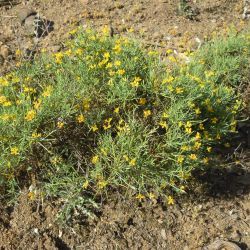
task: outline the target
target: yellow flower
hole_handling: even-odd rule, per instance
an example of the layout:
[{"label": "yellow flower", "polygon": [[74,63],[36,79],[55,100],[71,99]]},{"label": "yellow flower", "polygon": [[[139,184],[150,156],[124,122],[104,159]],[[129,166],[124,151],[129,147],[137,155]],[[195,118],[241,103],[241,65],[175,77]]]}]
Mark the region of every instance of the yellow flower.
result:
[{"label": "yellow flower", "polygon": [[34,100],[33,106],[34,104],[34,109],[38,110],[41,105],[42,101],[39,99],[35,101]]},{"label": "yellow flower", "polygon": [[182,127],[183,126],[183,122],[181,121],[179,121],[178,124],[179,127]]},{"label": "yellow flower", "polygon": [[184,92],[183,88],[177,87],[176,89],[176,93],[179,94],[183,93]]},{"label": "yellow flower", "polygon": [[82,184],[83,189],[87,189],[89,185],[89,181],[87,179],[83,184],[83,186]]},{"label": "yellow flower", "polygon": [[181,146],[181,150],[184,151],[188,151],[190,148],[188,146],[184,145],[185,146]]},{"label": "yellow flower", "polygon": [[188,121],[185,126],[189,128],[193,125],[190,123],[192,122]]},{"label": "yellow flower", "polygon": [[117,55],[118,54],[121,52],[121,48],[120,44],[116,44],[114,48],[113,49]]},{"label": "yellow flower", "polygon": [[62,62],[63,56],[64,56],[62,52],[57,52],[59,53],[55,53],[55,61],[57,64],[61,64]]},{"label": "yellow flower", "polygon": [[111,71],[113,70],[109,71],[109,75],[112,76],[116,75],[115,74],[115,71]]},{"label": "yellow flower", "polygon": [[140,105],[145,105],[147,101],[146,98],[140,98],[138,102]]},{"label": "yellow flower", "polygon": [[97,155],[95,156],[93,156],[91,160],[92,164],[96,164],[99,160],[99,156]]},{"label": "yellow flower", "polygon": [[175,202],[173,197],[172,196],[168,196],[167,199],[167,204],[169,205],[173,205]]},{"label": "yellow flower", "polygon": [[203,132],[206,139],[208,140],[212,140],[210,136],[209,135],[208,131],[205,131]]},{"label": "yellow flower", "polygon": [[68,33],[71,35],[75,35],[77,32],[78,31],[77,28],[72,30]]},{"label": "yellow flower", "polygon": [[187,134],[191,134],[192,132],[192,128],[190,127],[191,128],[187,127],[186,126],[185,130]]},{"label": "yellow flower", "polygon": [[172,62],[176,62],[178,60],[173,56],[168,56],[168,59]]},{"label": "yellow flower", "polygon": [[22,101],[20,100],[16,100],[16,104],[19,105],[23,104],[22,103]]},{"label": "yellow flower", "polygon": [[112,118],[109,118],[104,120],[104,125],[103,126],[104,130],[106,130],[110,128],[111,128],[111,124]]},{"label": "yellow flower", "polygon": [[164,119],[167,119],[169,116],[165,111],[162,115],[163,120]]},{"label": "yellow flower", "polygon": [[88,111],[90,108],[90,100],[89,99],[85,99],[84,101],[83,99],[83,107],[84,111]]},{"label": "yellow flower", "polygon": [[127,155],[123,155],[123,158],[127,161],[129,161],[129,157]]},{"label": "yellow flower", "polygon": [[64,122],[60,121],[58,122],[57,123],[57,127],[60,129],[64,127]]},{"label": "yellow flower", "polygon": [[91,128],[92,131],[95,132],[99,129],[98,128],[96,124],[94,124]]},{"label": "yellow flower", "polygon": [[190,108],[195,108],[195,104],[192,102],[190,102],[189,105]]},{"label": "yellow flower", "polygon": [[207,151],[210,153],[212,151],[212,147],[207,147]]},{"label": "yellow flower", "polygon": [[3,103],[3,106],[6,107],[11,106],[13,104],[9,101],[7,101]]},{"label": "yellow flower", "polygon": [[2,104],[6,102],[7,100],[8,99],[4,96],[0,96],[0,104]]},{"label": "yellow flower", "polygon": [[197,132],[195,138],[196,140],[200,140],[201,138],[201,136],[199,132]]},{"label": "yellow flower", "polygon": [[210,112],[210,113],[214,112],[214,111],[211,105],[208,105],[207,108],[208,112]]},{"label": "yellow flower", "polygon": [[196,107],[195,112],[197,115],[201,114],[201,112],[199,108],[197,108]]},{"label": "yellow flower", "polygon": [[169,85],[168,84],[167,89],[171,92],[175,91],[174,90],[173,86]]},{"label": "yellow flower", "polygon": [[54,156],[50,159],[50,161],[53,165],[57,165],[57,164],[62,162],[62,158],[60,156],[56,155]]},{"label": "yellow flower", "polygon": [[16,147],[11,147],[11,150],[10,148],[11,155],[18,155],[19,153],[19,149]]},{"label": "yellow flower", "polygon": [[204,130],[205,129],[203,124],[201,124],[203,123],[199,124],[199,128],[200,130]]},{"label": "yellow flower", "polygon": [[231,146],[230,143],[226,143],[223,145],[227,148],[229,148]]},{"label": "yellow flower", "polygon": [[198,150],[201,146],[201,143],[199,142],[195,142],[194,148]]},{"label": "yellow flower", "polygon": [[162,128],[163,128],[167,129],[168,127],[167,122],[165,121],[160,121],[159,124],[161,127]]},{"label": "yellow flower", "polygon": [[78,48],[75,53],[77,53],[75,54],[79,56],[83,54],[83,49],[82,48]]},{"label": "yellow flower", "polygon": [[107,181],[101,180],[103,181],[99,181],[97,184],[98,188],[101,189],[105,188],[107,185],[108,184]]},{"label": "yellow flower", "polygon": [[107,25],[103,27],[102,30],[103,35],[105,36],[109,35],[110,31],[109,27]]},{"label": "yellow flower", "polygon": [[131,166],[135,166],[136,164],[136,158],[134,158],[130,160],[129,165]]},{"label": "yellow flower", "polygon": [[63,53],[68,56],[72,55],[72,50],[70,49],[67,50]]},{"label": "yellow flower", "polygon": [[46,88],[42,94],[43,97],[49,97],[51,94],[53,88],[51,87],[53,86],[50,86],[46,87]]},{"label": "yellow flower", "polygon": [[192,160],[197,160],[197,158],[196,154],[192,154],[188,157]]},{"label": "yellow flower", "polygon": [[109,69],[107,68],[112,68],[113,64],[109,62],[108,64],[107,62],[106,68]]},{"label": "yellow flower", "polygon": [[117,74],[121,75],[125,74],[125,70],[123,69],[119,69],[117,72]]},{"label": "yellow flower", "polygon": [[21,50],[17,49],[15,52],[16,57],[17,56],[20,56],[22,54]]},{"label": "yellow flower", "polygon": [[139,193],[136,197],[136,199],[138,199],[140,201],[146,198],[145,197],[145,196]]},{"label": "yellow flower", "polygon": [[186,193],[185,188],[186,187],[182,185],[181,187],[180,185],[180,191],[184,193]]},{"label": "yellow flower", "polygon": [[110,53],[109,52],[105,52],[103,56],[104,56],[105,60],[106,59],[110,58]]},{"label": "yellow flower", "polygon": [[81,114],[77,116],[77,119],[78,123],[83,123],[85,120],[85,116],[84,118],[83,114]]},{"label": "yellow flower", "polygon": [[32,191],[31,190],[28,194],[28,198],[31,200],[35,200],[36,196],[36,192]]},{"label": "yellow flower", "polygon": [[163,78],[162,84],[168,83],[172,83],[174,81],[174,77],[172,76],[170,76],[168,77],[164,79]]},{"label": "yellow flower", "polygon": [[107,156],[107,152],[105,148],[101,148],[101,151],[104,156]]},{"label": "yellow flower", "polygon": [[139,77],[135,77],[133,81],[133,82],[130,83],[132,87],[138,87],[140,82],[141,82],[141,78]]},{"label": "yellow flower", "polygon": [[145,110],[143,111],[144,117],[145,118],[146,118],[152,114],[151,110]]},{"label": "yellow flower", "polygon": [[0,116],[3,121],[6,121],[11,120],[11,115],[7,114],[4,114]]},{"label": "yellow flower", "polygon": [[222,101],[219,97],[216,101],[218,104],[222,103]]},{"label": "yellow flower", "polygon": [[25,86],[23,90],[25,91],[23,92],[30,93],[36,93],[36,90],[34,88]]},{"label": "yellow flower", "polygon": [[203,159],[203,162],[204,164],[208,164],[209,161],[209,157],[208,159],[207,157]]},{"label": "yellow flower", "polygon": [[33,132],[32,134],[32,138],[36,139],[41,137],[41,133]]},{"label": "yellow flower", "polygon": [[150,200],[154,200],[156,198],[155,194],[154,194],[150,192],[148,195],[148,196]]},{"label": "yellow flower", "polygon": [[121,61],[118,60],[114,62],[114,65],[118,67],[119,66],[121,65]]},{"label": "yellow flower", "polygon": [[218,122],[218,119],[215,117],[211,119],[212,123],[215,124]]},{"label": "yellow flower", "polygon": [[118,107],[114,109],[114,113],[118,114],[120,109],[119,107]]},{"label": "yellow flower", "polygon": [[9,86],[9,83],[7,79],[2,77],[0,77],[0,85],[5,86]]},{"label": "yellow flower", "polygon": [[35,110],[32,110],[28,111],[25,117],[25,120],[30,121],[31,121],[35,118],[36,114],[36,111]]},{"label": "yellow flower", "polygon": [[205,71],[205,76],[208,78],[215,75],[216,74],[212,71]]},{"label": "yellow flower", "polygon": [[184,156],[180,155],[179,155],[177,159],[177,162],[181,164],[182,164],[184,160]]},{"label": "yellow flower", "polygon": [[167,49],[166,52],[167,55],[173,53],[173,50],[171,49]]}]

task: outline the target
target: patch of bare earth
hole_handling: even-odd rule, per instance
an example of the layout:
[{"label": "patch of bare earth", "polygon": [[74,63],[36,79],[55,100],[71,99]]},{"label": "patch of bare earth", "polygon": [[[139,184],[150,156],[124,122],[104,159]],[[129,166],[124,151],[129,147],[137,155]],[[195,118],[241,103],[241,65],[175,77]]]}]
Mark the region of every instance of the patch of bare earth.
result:
[{"label": "patch of bare earth", "polygon": [[[244,156],[244,165],[232,168],[212,170],[206,174],[197,173],[195,178],[194,185],[184,196],[176,199],[176,205],[165,207],[161,201],[153,203],[149,201],[141,203],[132,200],[128,200],[115,194],[106,201],[95,219],[76,220],[70,227],[61,227],[55,223],[56,217],[59,207],[57,203],[30,201],[26,190],[22,191],[15,207],[0,206],[0,249],[177,249],[199,249],[217,239],[221,239],[234,242],[243,249],[248,249],[250,245],[250,200],[249,187],[250,183],[249,170],[250,166],[249,153],[246,149]],[[208,39],[213,32],[220,32],[226,29],[232,23],[240,30],[246,27],[250,21],[241,21],[242,7],[242,0],[220,0],[193,1],[192,6],[199,9],[199,13],[194,21],[177,14],[177,1],[149,0],[134,1],[88,0],[52,0],[34,1],[30,0],[11,6],[0,7],[0,48],[5,52],[0,59],[0,73],[14,67],[19,60],[15,54],[16,49],[20,49],[24,53],[31,51],[39,51],[42,47],[52,51],[63,46],[63,42],[68,38],[68,32],[78,24],[89,25],[98,28],[109,24],[117,34],[126,33],[133,27],[134,35],[150,46],[160,49],[173,48],[183,51],[189,48],[195,49],[200,45],[196,42]],[[22,7],[28,7],[36,11],[43,18],[53,22],[53,30],[45,36],[38,39],[30,34],[17,17]]]}]

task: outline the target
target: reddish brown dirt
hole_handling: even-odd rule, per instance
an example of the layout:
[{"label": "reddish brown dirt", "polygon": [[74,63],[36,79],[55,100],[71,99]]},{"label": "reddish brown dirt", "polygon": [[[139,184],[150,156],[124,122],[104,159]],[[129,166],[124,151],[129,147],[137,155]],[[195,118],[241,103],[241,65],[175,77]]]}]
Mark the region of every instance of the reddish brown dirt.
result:
[{"label": "reddish brown dirt", "polygon": [[[245,152],[242,160],[238,166],[224,170],[212,170],[206,175],[196,174],[193,186],[186,196],[176,199],[176,205],[166,207],[160,202],[153,204],[148,201],[141,204],[133,200],[128,200],[115,194],[106,201],[100,210],[96,219],[90,220],[74,221],[70,227],[61,227],[54,222],[59,207],[55,200],[53,204],[47,201],[38,203],[30,201],[25,190],[21,192],[19,199],[14,207],[0,207],[0,249],[177,249],[200,249],[205,245],[217,239],[225,239],[236,243],[243,249],[250,249],[250,205],[249,182],[250,157],[249,152]],[[10,8],[0,7],[0,46],[8,47],[8,55],[4,57],[4,61],[0,68],[0,73],[9,69],[15,65],[18,60],[14,56],[16,49],[36,51],[45,48],[52,50],[58,49],[57,45],[62,46],[70,31],[78,24],[89,25],[99,28],[104,25],[111,25],[116,33],[127,33],[130,28],[134,28],[134,35],[145,43],[158,49],[175,48],[181,51],[189,48],[194,49],[198,47],[195,37],[202,41],[210,37],[213,32],[221,32],[233,24],[240,30],[247,26],[250,21],[241,21],[242,6],[243,0],[198,0],[191,3],[201,11],[196,20],[191,20],[176,14],[177,1],[149,0],[133,1],[89,0],[60,0],[24,1]],[[21,26],[16,16],[24,4],[36,10],[42,17],[54,22],[54,30],[47,36],[36,40],[26,34],[25,27]]]},{"label": "reddish brown dirt", "polygon": [[[13,211],[3,208],[0,218],[1,223],[0,230],[0,246],[4,249],[55,249],[198,249],[216,239],[222,239],[235,242],[243,249],[247,249],[250,243],[249,230],[250,220],[249,177],[241,167],[236,170],[223,170],[219,169],[212,171],[204,176],[198,174],[199,178],[195,180],[204,184],[200,185],[195,184],[194,189],[187,195],[176,200],[176,205],[166,207],[159,202],[155,204],[146,200],[141,204],[135,201],[125,199],[119,195],[115,195],[105,202],[96,219],[92,220],[75,221],[70,227],[60,227],[54,222],[58,211],[57,206],[48,203],[42,204],[30,202],[27,192],[23,191],[20,196],[18,202]],[[245,167],[250,167],[248,162]]]}]

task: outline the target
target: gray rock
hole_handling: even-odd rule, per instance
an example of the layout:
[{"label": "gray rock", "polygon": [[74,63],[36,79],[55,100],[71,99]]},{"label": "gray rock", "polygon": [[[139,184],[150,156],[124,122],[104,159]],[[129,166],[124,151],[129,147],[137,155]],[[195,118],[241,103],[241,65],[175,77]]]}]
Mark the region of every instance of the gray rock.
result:
[{"label": "gray rock", "polygon": [[6,45],[2,45],[0,48],[0,55],[6,60],[10,54],[10,50],[9,49]]},{"label": "gray rock", "polygon": [[35,35],[35,22],[36,16],[32,15],[28,17],[27,17],[24,22],[24,24],[25,30],[27,35],[31,36]]},{"label": "gray rock", "polygon": [[202,250],[224,250],[222,249],[231,250],[240,250],[242,249],[235,244],[234,243],[222,240],[217,240],[213,242],[213,243],[202,248]]},{"label": "gray rock", "polygon": [[162,229],[161,231],[161,235],[163,239],[163,240],[167,240],[167,237],[165,229]]},{"label": "gray rock", "polygon": [[26,30],[27,35],[34,36],[37,38],[43,37],[53,30],[53,28],[54,22],[41,18],[38,13],[37,15],[32,15],[26,18],[24,24],[24,26]]},{"label": "gray rock", "polygon": [[26,7],[23,7],[17,10],[17,16],[23,26],[24,22],[25,24],[26,19],[32,16],[34,16],[38,13],[37,12],[33,10]]}]

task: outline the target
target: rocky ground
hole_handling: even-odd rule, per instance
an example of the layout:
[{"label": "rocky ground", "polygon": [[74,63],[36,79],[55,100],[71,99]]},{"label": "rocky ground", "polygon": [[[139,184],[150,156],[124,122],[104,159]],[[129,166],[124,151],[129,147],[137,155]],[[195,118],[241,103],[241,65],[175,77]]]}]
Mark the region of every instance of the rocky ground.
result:
[{"label": "rocky ground", "polygon": [[[11,207],[2,206],[0,216],[0,249],[187,249],[200,249],[214,242],[217,243],[206,249],[219,249],[217,240],[223,240],[227,242],[224,249],[236,249],[236,245],[243,249],[250,249],[250,196],[249,192],[250,180],[249,172],[250,166],[250,156],[249,151],[246,147],[243,152],[238,149],[239,160],[225,169],[215,168],[205,175],[195,174],[193,186],[186,196],[178,198],[175,205],[166,207],[159,201],[155,203],[145,202],[141,204],[124,198],[116,194],[103,204],[103,209],[99,211],[95,219],[79,220],[75,221],[71,227],[61,227],[55,223],[58,206],[57,202],[31,202],[28,197],[27,191],[23,190],[15,206]],[[127,34],[137,37],[147,46],[163,51],[169,48],[174,49],[181,53],[188,49],[195,50],[205,41],[219,32],[224,32],[233,24],[239,31],[248,27],[250,20],[242,20],[243,0],[204,0],[190,1],[190,5],[193,11],[192,15],[179,12],[177,1],[149,0],[132,1],[98,0],[52,0],[6,1],[0,0],[0,74],[13,68],[23,60],[32,57],[43,48],[52,51],[59,51],[69,36],[69,31],[79,25],[92,26],[98,29],[104,25],[109,25],[113,30],[115,34]],[[228,242],[237,244],[230,246]]]}]

